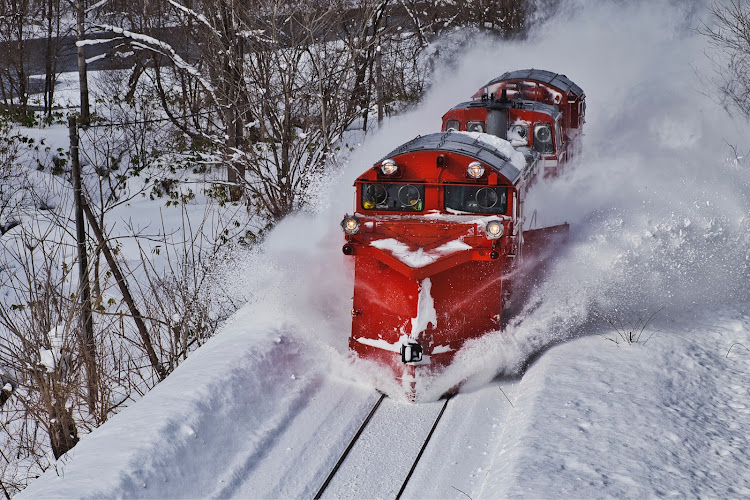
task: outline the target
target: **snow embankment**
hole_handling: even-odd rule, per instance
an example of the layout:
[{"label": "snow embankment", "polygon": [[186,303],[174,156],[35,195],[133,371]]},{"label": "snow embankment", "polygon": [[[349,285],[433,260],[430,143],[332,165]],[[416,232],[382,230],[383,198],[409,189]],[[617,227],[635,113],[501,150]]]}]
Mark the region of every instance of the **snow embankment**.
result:
[{"label": "snow embankment", "polygon": [[320,360],[312,362],[313,350],[275,328],[258,322],[253,315],[241,311],[224,331],[196,352],[142,399],[93,431],[43,476],[22,492],[17,498],[81,497],[186,497],[208,495],[221,488],[220,480],[231,465],[231,457],[261,452],[271,438],[299,409],[313,392],[310,388],[319,383],[321,374],[310,366],[322,367]]},{"label": "snow embankment", "polygon": [[[750,315],[729,309],[699,319],[685,318],[648,329],[637,344],[629,345],[606,327],[592,328],[588,336],[549,348],[531,364],[520,381],[485,384],[476,391],[457,395],[452,401],[404,495],[409,498],[462,497],[463,492],[473,498],[538,497],[643,497],[676,495],[726,497],[750,495],[750,439],[744,431],[750,424],[750,351],[734,343],[750,346]],[[291,332],[280,334],[276,328],[250,327],[248,316],[240,314],[230,327],[204,347],[148,395],[88,436],[63,460],[18,497],[312,497],[378,395],[374,391],[331,378],[311,350]],[[373,456],[367,477],[349,477],[351,497],[368,497],[364,484],[378,476],[378,456]],[[404,413],[420,407],[401,403]],[[403,429],[389,428],[384,431],[398,436]]]},{"label": "snow embankment", "polygon": [[[750,315],[726,310],[706,318],[690,319],[664,326],[646,343],[628,345],[613,331],[602,330],[601,336],[590,336],[553,347],[530,366],[516,392],[517,397],[479,497],[490,498],[527,497],[541,498],[650,497],[746,497],[750,495],[750,439],[746,431],[750,426],[750,351],[738,346],[726,353],[735,341],[750,346]],[[620,347],[606,339],[618,339]]]}]

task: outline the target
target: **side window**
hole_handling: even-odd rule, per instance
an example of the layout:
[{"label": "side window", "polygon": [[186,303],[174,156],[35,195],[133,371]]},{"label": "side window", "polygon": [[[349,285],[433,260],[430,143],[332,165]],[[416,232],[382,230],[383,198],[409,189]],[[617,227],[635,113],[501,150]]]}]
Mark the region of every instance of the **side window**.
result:
[{"label": "side window", "polygon": [[364,210],[382,210],[418,212],[424,210],[424,197],[425,189],[423,185],[411,184],[368,183],[370,184],[362,184],[362,192],[361,205]]}]

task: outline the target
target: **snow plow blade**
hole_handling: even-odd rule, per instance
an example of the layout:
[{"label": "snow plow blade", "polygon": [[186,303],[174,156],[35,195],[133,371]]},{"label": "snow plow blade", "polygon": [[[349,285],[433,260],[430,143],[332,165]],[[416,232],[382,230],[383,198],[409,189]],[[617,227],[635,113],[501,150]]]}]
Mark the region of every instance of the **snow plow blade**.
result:
[{"label": "snow plow blade", "polygon": [[523,256],[525,261],[534,265],[544,260],[554,253],[555,250],[566,242],[569,234],[569,223],[563,223],[563,224],[530,230],[523,231]]}]

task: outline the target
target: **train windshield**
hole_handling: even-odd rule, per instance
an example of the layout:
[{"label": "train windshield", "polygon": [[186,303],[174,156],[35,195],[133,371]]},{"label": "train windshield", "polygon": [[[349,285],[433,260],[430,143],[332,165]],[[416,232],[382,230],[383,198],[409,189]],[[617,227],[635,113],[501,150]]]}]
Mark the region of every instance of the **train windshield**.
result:
[{"label": "train windshield", "polygon": [[488,214],[506,214],[508,205],[508,187],[474,186],[445,186],[445,208],[465,212]]},{"label": "train windshield", "polygon": [[361,204],[363,209],[370,210],[379,210],[421,212],[424,208],[424,197],[425,189],[423,185],[409,184],[400,184],[375,183],[371,184],[363,184]]}]

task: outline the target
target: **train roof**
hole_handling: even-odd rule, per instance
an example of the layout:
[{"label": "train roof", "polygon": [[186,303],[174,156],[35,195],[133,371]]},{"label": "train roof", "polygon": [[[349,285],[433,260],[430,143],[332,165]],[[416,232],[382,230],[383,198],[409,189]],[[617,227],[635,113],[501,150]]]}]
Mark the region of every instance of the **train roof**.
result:
[{"label": "train roof", "polygon": [[[510,101],[513,109],[518,109],[543,113],[555,118],[561,113],[560,109],[558,105],[553,105],[535,101],[520,99],[514,99]],[[491,101],[485,101],[476,100],[459,103],[450,110],[484,107],[491,107]]]},{"label": "train roof", "polygon": [[504,81],[513,80],[531,80],[541,82],[551,86],[566,94],[572,94],[579,98],[585,95],[582,88],[577,85],[565,75],[555,73],[550,71],[537,69],[525,69],[507,72],[484,85],[484,88]]},{"label": "train roof", "polygon": [[378,163],[382,163],[383,160],[408,153],[424,151],[441,151],[460,154],[467,156],[490,166],[512,183],[515,184],[522,174],[522,169],[512,163],[509,157],[492,143],[496,138],[489,136],[484,140],[480,137],[488,134],[474,134],[449,131],[447,132],[435,133],[423,136],[418,136],[414,139],[400,146],[381,159]]}]

